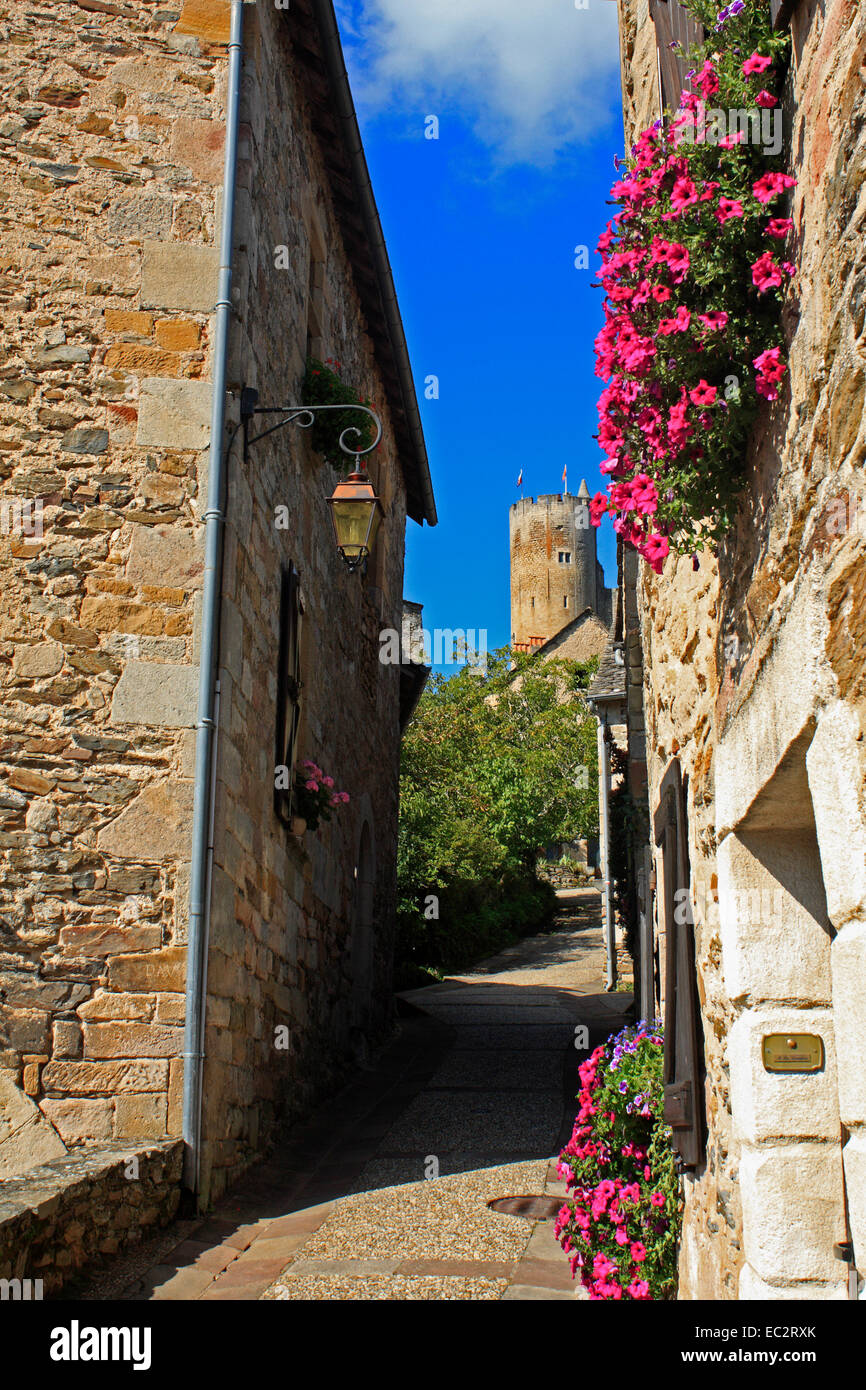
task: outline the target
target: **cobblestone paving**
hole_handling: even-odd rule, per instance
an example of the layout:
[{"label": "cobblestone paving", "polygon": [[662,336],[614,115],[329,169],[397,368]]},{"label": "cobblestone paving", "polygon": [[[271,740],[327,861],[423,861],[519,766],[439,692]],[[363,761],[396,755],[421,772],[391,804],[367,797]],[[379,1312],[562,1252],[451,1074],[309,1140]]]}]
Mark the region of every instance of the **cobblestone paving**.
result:
[{"label": "cobblestone paving", "polygon": [[604,993],[599,898],[593,889],[564,894],[558,931],[524,940],[464,975],[403,995],[400,1034],[369,1070],[359,1073],[338,1097],[245,1177],[206,1221],[175,1228],[183,1238],[172,1246],[167,1232],[155,1243],[153,1264],[140,1258],[114,1266],[70,1295],[79,1298],[266,1300],[529,1300],[581,1298],[548,1221],[530,1221],[491,1210],[487,1203],[498,1196],[564,1193],[551,1161],[570,1132],[579,1052],[575,1050],[575,1027],[587,1025],[590,1048],[621,1025],[632,996]]}]

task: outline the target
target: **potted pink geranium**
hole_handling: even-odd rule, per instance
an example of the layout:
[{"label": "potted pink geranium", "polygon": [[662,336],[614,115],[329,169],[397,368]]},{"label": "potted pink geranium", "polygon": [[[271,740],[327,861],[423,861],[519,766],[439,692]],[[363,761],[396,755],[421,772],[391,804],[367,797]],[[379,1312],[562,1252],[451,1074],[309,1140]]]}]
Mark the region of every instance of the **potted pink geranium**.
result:
[{"label": "potted pink geranium", "polygon": [[334,778],[328,775],[312,760],[307,759],[303,762],[301,771],[296,775],[294,791],[294,812],[292,822],[293,833],[300,836],[308,829],[316,831],[322,821],[330,821],[333,811],[340,806],[349,803],[350,797],[347,792],[336,790]]}]

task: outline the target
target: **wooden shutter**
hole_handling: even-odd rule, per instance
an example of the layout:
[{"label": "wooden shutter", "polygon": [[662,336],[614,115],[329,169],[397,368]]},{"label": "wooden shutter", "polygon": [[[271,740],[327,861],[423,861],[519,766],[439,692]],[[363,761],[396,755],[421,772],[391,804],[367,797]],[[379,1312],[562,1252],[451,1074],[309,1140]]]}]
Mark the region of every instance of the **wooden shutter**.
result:
[{"label": "wooden shutter", "polygon": [[672,1128],[674,1148],[680,1169],[697,1167],[703,1159],[705,1130],[703,1087],[704,1070],[698,998],[693,924],[690,895],[685,789],[678,759],[671,761],[660,786],[658,806],[654,818],[654,839],[661,852],[661,881],[657,898],[664,922],[666,951],[665,972],[664,1119]]},{"label": "wooden shutter", "polygon": [[[681,92],[690,88],[685,75],[694,65],[689,56],[691,49],[704,41],[704,29],[677,0],[650,0],[650,12],[655,25],[662,107],[672,111],[678,109]],[[670,45],[676,41],[681,46],[675,50]]]},{"label": "wooden shutter", "polygon": [[277,698],[276,765],[288,767],[288,789],[275,789],[275,809],[281,820],[288,824],[291,820],[292,810],[294,769],[300,712],[300,640],[303,609],[298,572],[291,565],[283,573],[281,583],[279,630],[279,661]]}]

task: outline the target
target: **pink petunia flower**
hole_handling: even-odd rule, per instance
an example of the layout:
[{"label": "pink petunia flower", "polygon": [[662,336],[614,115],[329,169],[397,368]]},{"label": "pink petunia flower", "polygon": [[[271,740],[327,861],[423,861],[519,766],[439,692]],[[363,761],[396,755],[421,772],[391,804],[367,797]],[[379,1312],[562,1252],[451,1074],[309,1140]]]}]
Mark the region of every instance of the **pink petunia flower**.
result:
[{"label": "pink petunia flower", "polygon": [[646,1259],[647,1253],[645,1245],[641,1242],[637,1241],[632,1244],[630,1252],[632,1258],[635,1262],[640,1263]]},{"label": "pink petunia flower", "polygon": [[703,67],[696,77],[695,81],[700,90],[703,97],[707,99],[719,91],[719,81],[717,72],[708,58]]},{"label": "pink petunia flower", "polygon": [[682,176],[675,181],[671,195],[671,207],[675,212],[680,213],[690,206],[696,204],[698,200],[697,190],[692,180],[686,176]]},{"label": "pink petunia flower", "polygon": [[761,295],[772,288],[782,285],[782,275],[780,267],[774,262],[770,253],[766,251],[752,267],[752,280]]},{"label": "pink petunia flower", "polygon": [[745,132],[741,131],[737,131],[724,136],[719,141],[719,146],[726,149],[734,148],[745,140]]},{"label": "pink petunia flower", "polygon": [[742,203],[738,200],[720,197],[717,209],[715,215],[720,224],[723,224],[732,218],[743,216],[743,208]]},{"label": "pink petunia flower", "polygon": [[778,104],[777,99],[774,95],[766,90],[762,90],[756,95],[755,100],[758,107],[765,108],[774,108]]},{"label": "pink petunia flower", "polygon": [[791,187],[796,183],[796,179],[791,176],[776,172],[770,172],[755,181],[752,190],[754,195],[761,203],[766,204],[786,189]]},{"label": "pink petunia flower", "polygon": [[792,218],[780,218],[772,218],[768,223],[765,229],[766,234],[775,238],[784,239],[789,233],[793,231],[794,224]]},{"label": "pink petunia flower", "polygon": [[712,311],[698,316],[701,323],[711,331],[720,331],[724,329],[728,322],[728,314],[724,311]]},{"label": "pink petunia flower", "polygon": [[744,76],[750,76],[754,74],[761,74],[772,67],[772,58],[760,55],[756,50],[742,65],[742,71]]},{"label": "pink petunia flower", "polygon": [[690,260],[689,253],[685,246],[676,243],[671,246],[666,258],[675,283],[680,283],[685,278],[690,266]]},{"label": "pink petunia flower", "polygon": [[781,349],[777,347],[766,350],[755,359],[753,364],[757,369],[758,373],[772,381],[780,381],[787,370],[786,364],[781,361]]},{"label": "pink petunia flower", "polygon": [[688,330],[691,320],[690,310],[680,305],[674,317],[661,320],[658,327],[658,332],[663,335],[669,335],[676,332],[684,332]]},{"label": "pink petunia flower", "polygon": [[692,403],[698,406],[708,406],[714,404],[717,396],[717,388],[712,386],[703,379],[701,379],[696,387],[691,390],[689,394]]}]

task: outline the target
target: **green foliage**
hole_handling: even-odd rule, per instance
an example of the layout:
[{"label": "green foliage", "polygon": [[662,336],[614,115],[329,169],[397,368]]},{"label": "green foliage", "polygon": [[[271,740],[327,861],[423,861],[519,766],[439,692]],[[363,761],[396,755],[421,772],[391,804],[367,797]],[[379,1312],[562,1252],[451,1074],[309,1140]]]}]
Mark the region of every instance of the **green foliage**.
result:
[{"label": "green foliage", "polygon": [[[344,471],[354,460],[340,448],[340,436],[344,431],[351,430],[345,442],[352,449],[364,450],[370,446],[375,436],[375,426],[370,416],[356,410],[329,410],[318,416],[310,429],[311,447],[336,468]],[[373,409],[373,404],[345,383],[340,376],[341,364],[329,358],[325,363],[311,357],[308,361],[303,387],[303,403],[314,405],[344,405],[360,404]]]},{"label": "green foliage", "polygon": [[594,720],[587,711],[584,694],[596,663],[539,662],[532,656],[519,656],[513,671],[508,648],[488,656],[486,676],[472,673],[467,665],[451,676],[433,676],[404,735],[401,774],[401,811],[398,862],[399,907],[398,962],[452,968],[466,964],[504,943],[509,933],[536,929],[549,917],[555,900],[549,888],[535,880],[535,865],[540,851],[548,843],[597,833],[597,765]]}]

